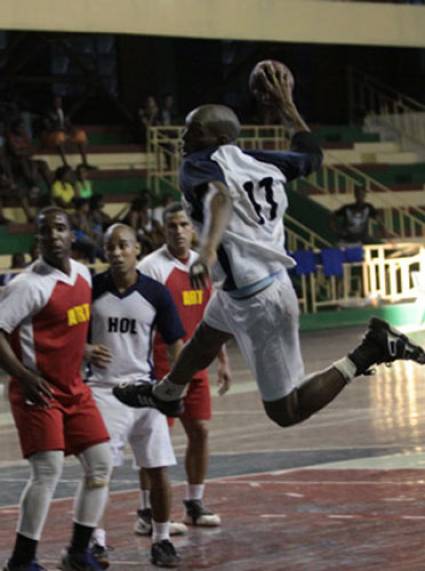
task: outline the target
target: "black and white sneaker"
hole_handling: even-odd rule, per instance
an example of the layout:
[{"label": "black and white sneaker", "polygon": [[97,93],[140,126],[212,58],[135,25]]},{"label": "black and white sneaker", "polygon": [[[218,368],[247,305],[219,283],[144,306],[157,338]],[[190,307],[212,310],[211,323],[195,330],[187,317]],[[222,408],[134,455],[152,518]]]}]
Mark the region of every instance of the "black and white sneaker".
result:
[{"label": "black and white sneaker", "polygon": [[151,562],[155,565],[160,567],[164,567],[173,568],[178,566],[181,560],[175,549],[173,544],[167,539],[152,544],[151,551]]},{"label": "black and white sneaker", "polygon": [[360,345],[353,350],[348,356],[356,367],[356,375],[368,374],[372,373],[370,369],[373,365],[383,363],[390,363],[397,360],[411,360],[420,364],[425,364],[425,352],[421,347],[413,343],[408,337],[392,327],[385,321],[373,316],[369,323],[368,329]]},{"label": "black and white sneaker", "polygon": [[184,523],[194,526],[211,527],[216,527],[221,525],[221,519],[219,515],[208,510],[203,504],[202,500],[195,500],[184,500],[185,510]]},{"label": "black and white sneaker", "polygon": [[112,392],[119,401],[128,406],[134,408],[155,408],[168,417],[179,417],[184,411],[183,399],[179,399],[171,401],[164,401],[157,398],[153,393],[153,383],[122,383],[114,387]]}]

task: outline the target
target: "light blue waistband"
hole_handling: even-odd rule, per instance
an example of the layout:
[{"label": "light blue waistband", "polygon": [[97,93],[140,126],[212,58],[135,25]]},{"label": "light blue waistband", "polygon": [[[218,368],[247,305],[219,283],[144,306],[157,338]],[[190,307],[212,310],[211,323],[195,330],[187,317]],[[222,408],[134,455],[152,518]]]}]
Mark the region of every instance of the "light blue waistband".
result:
[{"label": "light blue waistband", "polygon": [[273,283],[274,280],[283,272],[279,271],[263,278],[259,281],[244,287],[233,290],[226,291],[230,296],[235,299],[240,299],[250,297],[263,290]]}]

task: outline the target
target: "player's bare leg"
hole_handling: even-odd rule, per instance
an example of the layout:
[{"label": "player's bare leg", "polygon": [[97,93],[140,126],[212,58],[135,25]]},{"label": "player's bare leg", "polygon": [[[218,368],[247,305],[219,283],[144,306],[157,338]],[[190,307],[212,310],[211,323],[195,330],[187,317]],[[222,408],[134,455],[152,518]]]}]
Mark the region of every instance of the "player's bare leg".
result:
[{"label": "player's bare leg", "polygon": [[205,507],[203,501],[203,497],[205,486],[204,482],[207,474],[209,452],[208,445],[208,422],[204,420],[194,419],[182,417],[181,421],[187,436],[188,440],[185,457],[185,466],[187,478],[187,483],[186,498],[184,502],[185,508],[184,522],[188,524],[209,527],[217,526],[221,524],[221,520],[219,515],[212,512]]},{"label": "player's bare leg", "polygon": [[263,402],[267,415],[280,426],[290,426],[301,422],[323,408],[332,401],[353,378],[368,373],[371,367],[384,362],[389,363],[399,359],[415,361],[420,364],[425,364],[425,353],[423,349],[412,342],[409,338],[393,328],[386,322],[377,318],[372,318],[363,340],[348,356],[337,361],[330,368],[314,374],[309,377],[296,389],[286,396],[275,401]]},{"label": "player's bare leg", "polygon": [[169,417],[180,416],[183,411],[183,405],[181,400],[185,387],[190,381],[196,372],[209,366],[216,357],[221,347],[234,336],[230,334],[213,328],[202,321],[191,339],[186,343],[174,364],[172,371],[161,381],[153,386],[149,384],[124,384],[114,387],[113,394],[123,403],[132,407],[151,407],[156,408]]},{"label": "player's bare leg", "polygon": [[307,378],[303,384],[288,395],[275,401],[263,401],[264,408],[269,418],[281,426],[290,426],[301,422],[323,408],[328,404],[344,389],[348,382],[341,372],[334,367],[332,367],[314,374]]},{"label": "player's bare leg", "polygon": [[[213,328],[202,321],[191,339],[186,343],[174,365],[167,377],[168,380],[175,385],[184,385],[188,384],[195,373],[209,366],[217,356],[220,349],[224,344],[232,338],[231,334]],[[154,389],[155,395],[162,399],[162,383],[158,383]]]}]

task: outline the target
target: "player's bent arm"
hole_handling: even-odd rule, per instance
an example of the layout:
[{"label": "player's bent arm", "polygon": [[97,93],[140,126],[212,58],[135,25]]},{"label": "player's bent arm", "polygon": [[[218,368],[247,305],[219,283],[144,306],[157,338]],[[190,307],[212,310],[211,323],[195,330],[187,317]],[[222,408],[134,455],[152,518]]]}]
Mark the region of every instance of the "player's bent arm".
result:
[{"label": "player's bent arm", "polygon": [[0,364],[3,369],[20,383],[26,398],[35,404],[42,405],[46,405],[48,400],[53,396],[47,381],[35,373],[23,366],[16,356],[10,345],[7,335],[3,330],[0,330]]},{"label": "player's bent arm", "polygon": [[216,252],[221,242],[222,237],[231,217],[232,211],[232,201],[229,190],[222,182],[216,181],[209,183],[208,191],[204,201],[204,217],[205,221],[204,230],[201,239],[201,245],[199,257],[202,261],[207,263],[209,270],[216,260]]}]

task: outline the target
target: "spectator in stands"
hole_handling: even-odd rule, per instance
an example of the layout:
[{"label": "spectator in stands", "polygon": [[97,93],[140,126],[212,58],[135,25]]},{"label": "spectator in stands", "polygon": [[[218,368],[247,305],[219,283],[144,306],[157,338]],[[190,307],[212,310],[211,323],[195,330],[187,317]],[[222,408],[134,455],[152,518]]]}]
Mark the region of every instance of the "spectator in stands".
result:
[{"label": "spectator in stands", "polygon": [[160,111],[160,123],[165,126],[176,125],[178,124],[178,115],[173,95],[171,94],[166,94],[163,99],[163,102]]},{"label": "spectator in stands", "polygon": [[51,193],[52,199],[55,205],[68,211],[73,208],[73,201],[76,197],[76,193],[73,184],[73,174],[72,169],[68,166],[63,166],[56,169],[54,178],[51,189]]},{"label": "spectator in stands", "polygon": [[89,199],[93,196],[93,192],[92,183],[88,178],[88,168],[83,164],[79,164],[75,171],[76,179],[75,184],[77,193],[79,197],[85,199]]},{"label": "spectator in stands", "polygon": [[336,234],[341,246],[355,246],[374,241],[369,233],[369,222],[374,219],[377,223],[383,237],[390,237],[384,226],[377,209],[370,203],[365,201],[366,195],[366,190],[358,186],[354,192],[355,201],[340,208],[331,214],[331,227]]},{"label": "spectator in stands", "polygon": [[92,228],[94,228],[97,233],[103,236],[103,233],[106,228],[113,223],[114,219],[110,216],[104,211],[105,203],[102,194],[94,194],[89,201],[90,205],[89,210],[89,216]]},{"label": "spectator in stands", "polygon": [[103,260],[103,251],[102,244],[103,234],[97,231],[93,226],[89,215],[90,209],[90,204],[88,200],[79,197],[74,199],[74,203],[75,211],[70,215],[71,224],[75,239],[74,242],[78,243],[81,251],[83,248],[90,263],[94,263],[97,257]]},{"label": "spectator in stands", "polygon": [[140,108],[138,112],[139,126],[141,134],[141,139],[144,144],[148,143],[147,142],[147,135],[149,127],[156,126],[161,124],[160,111],[156,99],[152,96],[148,96],[145,100],[142,108]]},{"label": "spectator in stands", "polygon": [[5,204],[5,200],[14,192],[15,186],[12,175],[10,165],[5,152],[5,140],[0,132],[0,224],[6,224],[10,222],[4,214],[3,209]]},{"label": "spectator in stands", "polygon": [[27,263],[26,262],[25,254],[21,252],[17,252],[12,255],[10,268],[11,272],[1,275],[0,276],[0,286],[4,286],[12,280],[19,272],[13,271],[14,270],[20,270],[26,267]]},{"label": "spectator in stands", "polygon": [[131,203],[130,208],[127,214],[121,221],[131,227],[135,233],[141,246],[141,256],[146,255],[164,243],[164,236],[161,224],[157,221],[152,219],[150,204],[150,198],[146,193],[142,196],[134,199]]},{"label": "spectator in stands", "polygon": [[10,164],[12,174],[17,183],[22,183],[28,191],[29,198],[36,199],[40,194],[39,184],[43,178],[48,188],[51,182],[50,171],[47,165],[44,161],[37,161],[33,160],[33,151],[32,144],[25,130],[24,125],[19,118],[12,123],[6,137],[6,151]]},{"label": "spectator in stands", "polygon": [[71,142],[77,146],[81,156],[82,164],[89,169],[95,168],[88,163],[86,149],[88,140],[86,133],[83,129],[73,126],[69,118],[65,114],[61,97],[58,96],[53,98],[53,105],[51,109],[45,117],[44,126],[45,130],[43,138],[45,146],[56,148],[62,160],[64,166],[69,166],[65,154],[65,142]]}]

